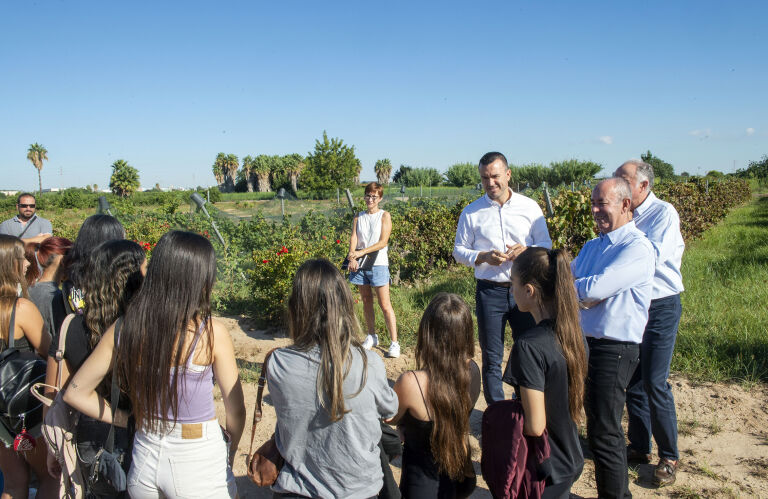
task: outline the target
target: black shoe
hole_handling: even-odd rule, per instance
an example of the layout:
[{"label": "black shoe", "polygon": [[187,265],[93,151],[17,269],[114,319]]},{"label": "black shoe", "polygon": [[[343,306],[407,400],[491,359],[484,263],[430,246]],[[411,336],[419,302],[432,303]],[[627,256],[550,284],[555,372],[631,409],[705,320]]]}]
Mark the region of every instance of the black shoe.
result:
[{"label": "black shoe", "polygon": [[676,479],[676,470],[680,461],[673,461],[665,458],[661,458],[654,471],[653,481],[656,486],[661,487],[674,484]]},{"label": "black shoe", "polygon": [[627,452],[627,463],[630,465],[649,464],[651,461],[651,454],[648,454],[638,451],[631,447],[627,447],[626,454]]}]

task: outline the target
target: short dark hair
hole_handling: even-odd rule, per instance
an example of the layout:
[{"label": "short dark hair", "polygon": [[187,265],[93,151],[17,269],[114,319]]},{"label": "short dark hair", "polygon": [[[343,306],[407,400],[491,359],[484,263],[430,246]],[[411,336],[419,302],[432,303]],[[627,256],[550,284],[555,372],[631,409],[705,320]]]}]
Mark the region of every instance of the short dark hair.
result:
[{"label": "short dark hair", "polygon": [[383,186],[376,182],[372,182],[367,184],[364,191],[364,194],[372,194],[370,193],[376,194],[379,198],[383,198]]},{"label": "short dark hair", "polygon": [[36,199],[34,195],[30,193],[25,192],[20,194],[19,194],[17,198],[16,204],[19,204],[22,197],[32,197],[35,201],[36,202]]},{"label": "short dark hair", "polygon": [[498,152],[488,152],[482,156],[479,162],[479,167],[487,166],[497,160],[501,160],[507,169],[509,166],[506,157],[502,153]]}]

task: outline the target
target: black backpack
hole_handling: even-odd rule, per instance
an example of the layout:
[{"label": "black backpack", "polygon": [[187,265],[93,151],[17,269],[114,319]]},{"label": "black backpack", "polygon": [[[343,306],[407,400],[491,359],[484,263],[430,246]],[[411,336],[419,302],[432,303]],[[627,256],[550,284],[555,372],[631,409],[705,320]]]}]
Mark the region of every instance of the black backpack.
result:
[{"label": "black backpack", "polygon": [[42,423],[43,404],[31,394],[31,387],[36,383],[45,381],[46,367],[46,362],[34,352],[23,352],[15,348],[15,341],[14,337],[16,304],[14,301],[10,319],[8,339],[8,347],[0,355],[0,420],[14,435],[20,433],[25,426],[29,431]]}]

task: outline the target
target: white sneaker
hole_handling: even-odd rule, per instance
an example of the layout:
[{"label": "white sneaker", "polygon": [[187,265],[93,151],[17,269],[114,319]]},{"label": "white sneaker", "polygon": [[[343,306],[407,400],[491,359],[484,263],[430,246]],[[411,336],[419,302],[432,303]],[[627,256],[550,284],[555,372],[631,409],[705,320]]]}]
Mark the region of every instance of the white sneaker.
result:
[{"label": "white sneaker", "polygon": [[388,348],[387,356],[391,358],[396,358],[400,356],[400,346],[398,342],[392,342],[390,345],[389,350]]},{"label": "white sneaker", "polygon": [[373,334],[371,334],[366,336],[366,338],[362,344],[363,348],[369,350],[379,344],[377,335]]}]

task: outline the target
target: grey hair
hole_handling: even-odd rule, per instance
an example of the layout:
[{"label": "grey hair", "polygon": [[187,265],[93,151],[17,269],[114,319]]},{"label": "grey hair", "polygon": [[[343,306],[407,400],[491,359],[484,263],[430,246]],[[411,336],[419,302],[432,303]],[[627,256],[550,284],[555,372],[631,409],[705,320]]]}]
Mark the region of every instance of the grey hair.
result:
[{"label": "grey hair", "polygon": [[644,180],[648,180],[648,190],[651,190],[653,188],[655,176],[654,173],[653,166],[650,164],[641,160],[635,159],[631,159],[623,163],[626,164],[631,164],[636,166],[636,179],[638,183]]},{"label": "grey hair", "polygon": [[625,199],[632,199],[632,193],[630,185],[628,181],[621,177],[612,177],[601,181],[594,187],[595,191],[602,183],[609,183],[611,186],[611,191],[616,197],[616,202],[621,203]]}]

